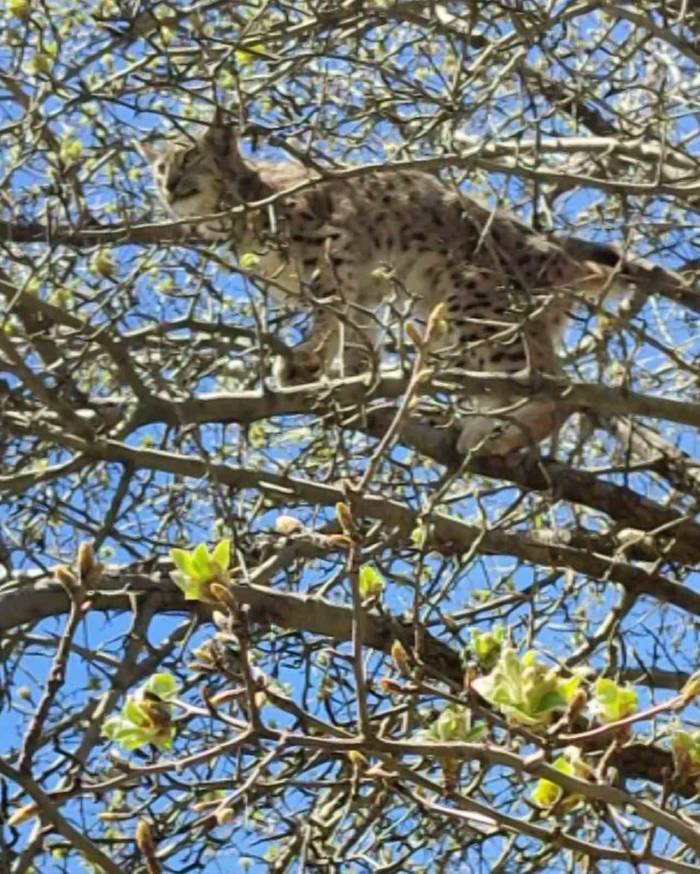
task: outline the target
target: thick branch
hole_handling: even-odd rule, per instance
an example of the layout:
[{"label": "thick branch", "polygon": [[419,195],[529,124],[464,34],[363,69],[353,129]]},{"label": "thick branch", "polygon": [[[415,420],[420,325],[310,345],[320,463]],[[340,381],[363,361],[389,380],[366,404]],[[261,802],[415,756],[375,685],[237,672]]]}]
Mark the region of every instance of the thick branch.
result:
[{"label": "thick branch", "polygon": [[356,513],[382,521],[402,533],[408,540],[420,521],[430,525],[432,539],[437,548],[452,553],[466,553],[476,542],[480,551],[490,554],[508,554],[551,567],[570,567],[581,573],[600,580],[617,582],[632,594],[654,596],[696,615],[700,615],[700,594],[657,573],[651,573],[606,556],[599,556],[560,545],[545,544],[521,534],[511,535],[467,525],[435,511],[426,519],[422,519],[404,504],[374,496],[358,496],[351,491],[346,495],[342,489],[305,480],[230,465],[210,463],[200,459],[175,453],[133,448],[115,440],[105,440],[91,446],[78,437],[65,435],[62,441],[85,454],[101,460],[122,462],[140,470],[156,470],[192,478],[207,479],[236,488],[256,488],[272,499],[281,495],[286,502],[291,495],[302,501],[332,507],[349,498]]}]

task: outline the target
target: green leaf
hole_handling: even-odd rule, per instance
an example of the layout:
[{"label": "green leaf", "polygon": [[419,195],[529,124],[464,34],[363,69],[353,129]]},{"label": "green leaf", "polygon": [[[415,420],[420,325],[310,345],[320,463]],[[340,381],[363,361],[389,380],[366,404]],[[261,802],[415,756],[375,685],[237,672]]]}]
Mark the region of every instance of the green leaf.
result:
[{"label": "green leaf", "polygon": [[480,740],[486,736],[488,732],[486,724],[482,722],[479,722],[472,726],[468,733],[463,739],[466,742],[474,742]]},{"label": "green leaf", "polygon": [[35,55],[25,62],[24,67],[25,70],[30,76],[38,73],[46,73],[52,68],[52,58],[48,53],[38,52]]},{"label": "green leaf", "polygon": [[127,750],[131,751],[145,745],[151,741],[151,734],[145,730],[132,728],[123,728],[114,739],[123,747]]},{"label": "green leaf", "polygon": [[557,688],[559,693],[561,694],[566,704],[570,702],[577,692],[581,682],[581,675],[574,674],[569,678],[559,680]]},{"label": "green leaf", "polygon": [[141,728],[145,728],[149,726],[150,721],[147,715],[143,711],[141,702],[136,700],[133,696],[129,696],[124,705],[122,712],[124,719]]},{"label": "green leaf", "polygon": [[60,140],[59,155],[63,163],[68,164],[73,164],[79,159],[83,151],[83,145],[80,139],[72,137],[65,137]]},{"label": "green leaf", "polygon": [[379,597],[385,589],[385,581],[379,572],[371,565],[368,564],[361,567],[359,573],[359,589],[362,599],[373,598]]},{"label": "green leaf", "polygon": [[247,252],[242,254],[239,260],[239,265],[242,270],[252,270],[260,263],[260,257],[256,254],[252,252]]},{"label": "green leaf", "polygon": [[197,546],[191,555],[192,568],[191,575],[194,579],[201,582],[209,580],[212,575],[212,570],[210,558],[206,545],[202,543]]},{"label": "green leaf", "polygon": [[258,449],[266,445],[267,441],[267,429],[264,422],[260,421],[252,424],[248,430],[248,441],[253,448]]},{"label": "green leaf", "polygon": [[151,676],[136,693],[128,696],[125,702],[120,715],[112,717],[106,721],[103,727],[103,734],[109,739],[118,743],[127,750],[133,750],[148,743],[164,748],[171,748],[176,729],[172,723],[171,716],[172,706],[166,701],[176,693],[177,685],[175,678],[166,673],[158,673]]},{"label": "green leaf", "polygon": [[230,561],[230,540],[222,539],[210,554],[205,544],[199,544],[194,550],[172,549],[169,554],[173,562],[179,569],[170,572],[171,579],[183,592],[186,600],[212,601],[209,584],[215,581],[224,583],[229,581],[228,568]]},{"label": "green leaf", "polygon": [[116,271],[116,265],[110,253],[105,250],[100,250],[91,257],[90,266],[91,270],[100,276],[107,278],[113,277]]},{"label": "green leaf", "polygon": [[628,686],[620,686],[609,678],[599,678],[594,685],[594,693],[593,708],[602,723],[615,722],[637,711],[637,694],[635,688]]},{"label": "green leaf", "polygon": [[185,574],[191,574],[192,566],[191,555],[189,551],[177,548],[170,549],[170,557],[174,564]]},{"label": "green leaf", "polygon": [[177,682],[173,676],[167,673],[156,673],[149,678],[145,685],[148,690],[163,699],[166,699],[173,696],[177,690]]},{"label": "green leaf", "polygon": [[472,726],[470,709],[455,704],[451,704],[446,706],[437,718],[426,731],[421,732],[421,738],[429,741],[448,742],[452,741],[471,742],[478,740],[486,734],[487,729],[484,723],[478,723]]},{"label": "green leaf", "polygon": [[471,629],[470,634],[469,650],[473,653],[480,665],[487,670],[491,669],[497,661],[506,638],[506,628],[497,622],[488,632],[480,632],[475,629]]},{"label": "green leaf", "polygon": [[218,567],[223,573],[228,570],[230,563],[230,548],[231,544],[229,539],[222,539],[215,548],[212,553],[212,560]]},{"label": "green leaf", "polygon": [[420,550],[424,547],[427,540],[428,532],[424,522],[419,522],[413,530],[410,535],[411,542]]},{"label": "green leaf", "polygon": [[543,778],[538,781],[535,789],[531,794],[532,801],[540,808],[549,808],[558,802],[563,794],[563,789],[555,783]]},{"label": "green leaf", "polygon": [[511,721],[533,726],[549,723],[554,711],[565,707],[580,681],[578,676],[564,679],[559,676],[559,669],[550,667],[537,661],[537,653],[532,649],[519,658],[513,647],[504,647],[495,665],[489,674],[471,682],[477,692],[498,708]]},{"label": "green leaf", "polygon": [[239,49],[234,52],[236,62],[241,68],[259,59],[261,53],[264,47],[262,44],[258,43],[248,47],[247,49]]},{"label": "green leaf", "polygon": [[151,736],[148,741],[153,744],[162,749],[168,749],[172,748],[174,736],[175,736],[175,726],[170,725],[164,729],[160,730],[157,735]]},{"label": "green leaf", "polygon": [[189,588],[190,581],[190,577],[178,571],[171,571],[170,576],[173,582],[186,594]]},{"label": "green leaf", "polygon": [[120,729],[124,726],[125,722],[120,716],[114,716],[105,721],[102,730],[103,734],[109,738],[114,738]]},{"label": "green leaf", "polygon": [[678,730],[671,736],[671,744],[674,761],[678,773],[690,776],[700,776],[700,729],[691,733],[683,730]]},{"label": "green leaf", "polygon": [[[531,796],[534,803],[538,806],[544,808],[550,807],[557,803],[564,794],[564,790],[557,784],[545,778],[541,778],[538,782],[536,787]],[[558,757],[553,763],[553,767],[560,772],[571,775],[574,775],[574,767],[565,757]]]},{"label": "green leaf", "polygon": [[7,0],[6,5],[7,10],[10,14],[23,20],[28,18],[31,11],[31,5],[30,0]]},{"label": "green leaf", "polygon": [[208,593],[205,585],[198,581],[189,578],[184,592],[185,600],[207,601],[212,599],[208,598]]},{"label": "green leaf", "polygon": [[566,701],[559,691],[553,690],[546,692],[537,703],[535,707],[535,713],[543,713],[558,708],[563,708],[566,703]]},{"label": "green leaf", "polygon": [[[559,804],[560,812],[565,812],[582,803],[586,799],[579,793],[566,793],[562,787],[550,780],[544,778],[539,780],[535,789],[531,794],[532,801],[540,808],[551,808],[554,804]],[[560,756],[553,763],[553,768],[564,774],[581,778],[588,779],[591,773],[590,769],[580,757],[580,753],[577,749],[570,757]]]}]

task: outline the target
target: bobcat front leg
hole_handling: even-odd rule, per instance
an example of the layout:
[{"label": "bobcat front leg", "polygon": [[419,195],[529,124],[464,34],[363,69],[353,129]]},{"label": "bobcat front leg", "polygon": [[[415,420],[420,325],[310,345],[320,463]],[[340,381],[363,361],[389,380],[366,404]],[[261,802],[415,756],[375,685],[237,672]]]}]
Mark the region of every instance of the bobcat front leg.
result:
[{"label": "bobcat front leg", "polygon": [[286,358],[277,360],[274,370],[280,385],[296,385],[317,380],[322,374],[331,372],[333,363],[340,358],[340,364],[333,375],[351,376],[368,369],[374,356],[379,326],[374,314],[381,296],[373,286],[361,280],[369,256],[356,239],[356,234],[346,229],[329,227],[322,230],[326,237],[310,235],[316,244],[297,242],[291,260],[296,263],[299,275],[303,277],[302,287],[308,286],[314,297],[325,305],[323,309],[313,308],[314,323],[306,339]]},{"label": "bobcat front leg", "polygon": [[[502,277],[493,271],[465,268],[452,268],[437,276],[436,290],[446,305],[449,336],[454,349],[459,350],[462,366],[468,371],[498,374],[532,373],[559,374],[559,368],[547,313],[529,315],[524,309],[520,318]],[[538,396],[522,401],[503,392],[497,396],[485,396],[472,399],[474,413],[465,418],[457,446],[460,453],[475,452],[501,455],[535,445],[558,430],[568,413],[561,406],[549,399]]]},{"label": "bobcat front leg", "polygon": [[273,367],[274,375],[281,386],[291,386],[317,381],[324,373],[334,376],[350,377],[369,370],[374,356],[378,329],[376,324],[364,313],[352,307],[350,312],[342,317],[326,312],[318,313],[307,338],[286,356],[278,356]]},{"label": "bobcat front leg", "polygon": [[458,451],[465,454],[474,451],[497,455],[504,455],[516,450],[536,446],[539,442],[557,431],[570,412],[547,399],[539,399],[519,405],[504,400],[487,405],[482,403],[478,406],[481,411],[491,408],[492,412],[488,415],[478,414],[466,419],[457,444]]},{"label": "bobcat front leg", "polygon": [[335,337],[338,331],[337,320],[328,312],[315,313],[313,324],[305,340],[286,355],[276,357],[273,367],[273,373],[280,386],[287,387],[315,382],[320,379],[334,355],[337,347]]}]

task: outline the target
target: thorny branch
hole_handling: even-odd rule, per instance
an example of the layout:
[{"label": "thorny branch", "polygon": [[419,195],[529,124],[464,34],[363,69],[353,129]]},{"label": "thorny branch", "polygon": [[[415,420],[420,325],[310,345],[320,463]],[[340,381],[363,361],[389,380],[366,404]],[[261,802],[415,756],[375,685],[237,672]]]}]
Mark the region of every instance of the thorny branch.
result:
[{"label": "thorny branch", "polygon": [[[218,850],[252,857],[272,870],[438,870],[495,863],[493,870],[642,870],[692,871],[697,867],[697,770],[670,750],[675,728],[698,723],[687,685],[696,669],[699,543],[697,279],[698,134],[692,108],[698,101],[700,7],[694,2],[510,4],[243,2],[167,0],[154,8],[117,1],[59,10],[17,1],[3,9],[0,31],[0,251],[0,659],[3,665],[3,737],[25,738],[0,760],[4,822],[0,866],[14,874],[51,865],[54,851],[112,872],[140,866],[136,823],[148,822],[151,867],[201,871]],[[320,175],[351,182],[370,173],[420,168],[517,215],[578,257],[612,264],[635,293],[628,306],[577,307],[563,347],[561,379],[458,372],[453,361],[416,353],[387,268],[386,367],[371,375],[281,390],[269,379],[271,360],[299,342],[305,316],[273,302],[277,281],[240,268],[228,245],[212,246],[160,211],[132,143],[205,121],[217,104],[239,125],[245,148],[257,157],[301,160]],[[585,669],[588,695],[597,676],[636,685],[639,710],[602,726],[588,712],[559,713],[545,732],[514,723],[470,686],[488,671],[476,656],[476,635],[494,633],[500,622],[519,653],[529,648],[566,675]],[[506,458],[457,455],[456,434],[475,397],[529,398],[549,396],[571,415],[555,442]],[[173,749],[118,750],[101,735],[105,722],[161,672],[175,677]],[[230,624],[204,603],[185,600],[169,578],[168,549],[231,539]],[[57,581],[57,565],[72,566],[79,545],[93,540],[108,567],[71,598]],[[481,742],[437,741],[431,733],[452,707],[488,726]],[[576,743],[590,772],[567,774],[553,766],[565,743]],[[563,788],[563,800],[543,811],[530,800],[541,777]],[[368,566],[383,584],[381,595],[363,601],[358,581]],[[274,211],[285,193],[239,209]],[[347,531],[336,514],[340,503],[352,514]]]}]

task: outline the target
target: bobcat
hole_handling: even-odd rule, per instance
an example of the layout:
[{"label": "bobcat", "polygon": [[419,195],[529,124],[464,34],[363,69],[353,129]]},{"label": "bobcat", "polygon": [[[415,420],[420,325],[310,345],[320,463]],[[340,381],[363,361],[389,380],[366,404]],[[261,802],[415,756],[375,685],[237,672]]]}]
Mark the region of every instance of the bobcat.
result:
[{"label": "bobcat", "polygon": [[[163,143],[160,147],[137,143],[138,151],[151,165],[159,197],[175,217],[198,217],[197,232],[209,239],[230,239],[237,253],[257,253],[256,272],[268,277],[274,294],[311,306],[313,323],[304,341],[287,357],[277,359],[273,369],[281,386],[313,382],[339,358],[344,375],[365,371],[376,353],[389,290],[400,288],[399,297],[412,304],[412,316],[424,320],[440,301],[445,304],[448,328],[442,347],[466,370],[511,373],[525,370],[559,374],[556,345],[569,319],[575,292],[595,298],[607,292],[614,274],[610,266],[574,259],[561,245],[542,236],[510,214],[489,209],[428,173],[406,170],[374,172],[342,179],[323,178],[299,164],[256,161],[242,158],[234,131],[217,115],[201,137]],[[542,397],[518,401],[500,396],[480,401],[479,412],[466,418],[457,449],[502,454],[536,443],[553,433],[563,421],[561,405]],[[270,206],[224,214],[229,209],[269,198],[287,191]]]}]

